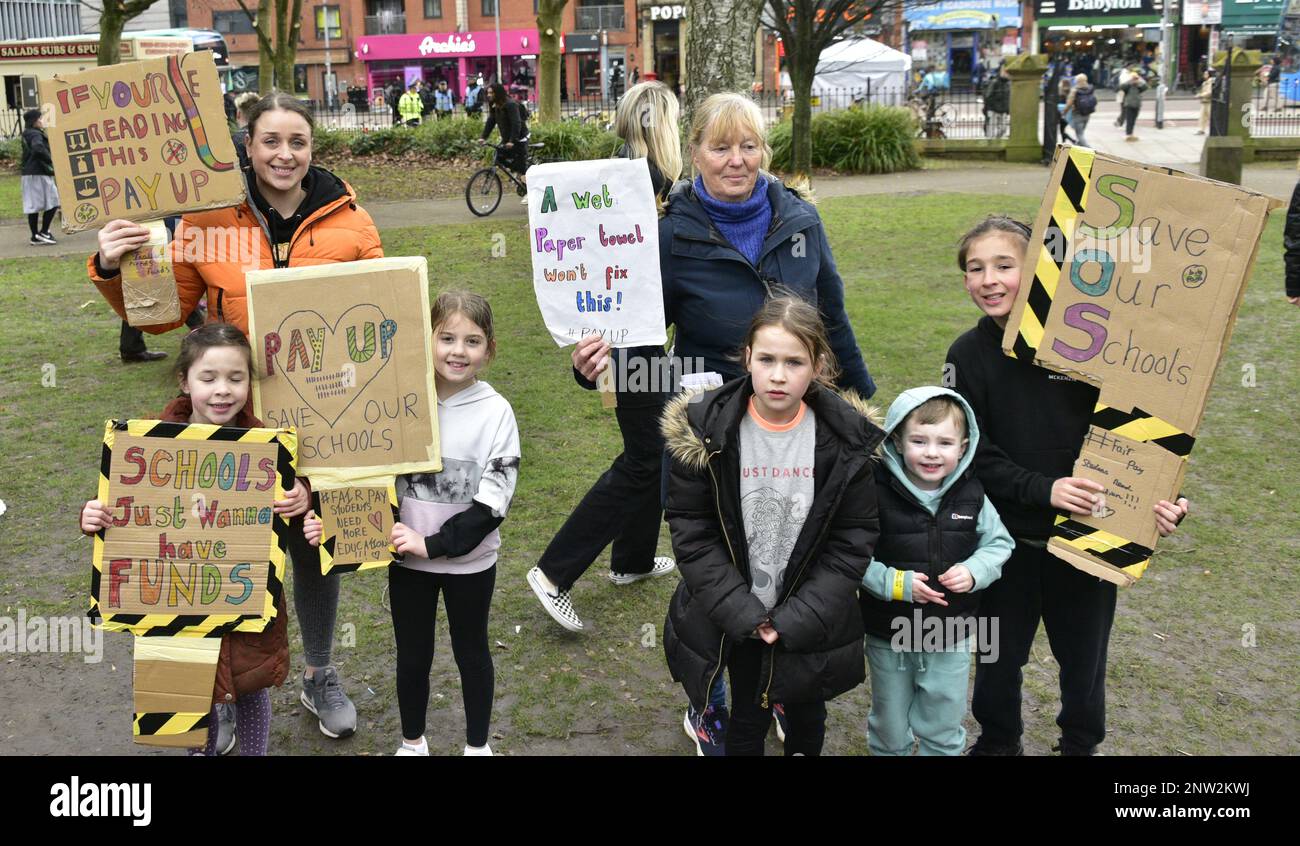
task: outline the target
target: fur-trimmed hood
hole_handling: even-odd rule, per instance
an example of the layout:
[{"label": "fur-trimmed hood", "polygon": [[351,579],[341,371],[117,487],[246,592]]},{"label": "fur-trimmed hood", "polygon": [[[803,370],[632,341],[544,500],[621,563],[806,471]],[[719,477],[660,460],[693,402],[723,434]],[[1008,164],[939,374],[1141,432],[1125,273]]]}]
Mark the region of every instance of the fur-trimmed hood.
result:
[{"label": "fur-trimmed hood", "polygon": [[[711,391],[684,391],[666,404],[661,419],[661,429],[668,450],[675,460],[695,470],[706,466],[710,454],[721,451],[736,431],[752,394],[752,381],[746,376]],[[873,453],[885,436],[881,428],[883,419],[878,407],[863,399],[852,389],[834,390],[819,386],[804,397],[820,423],[830,425],[849,448]]]}]

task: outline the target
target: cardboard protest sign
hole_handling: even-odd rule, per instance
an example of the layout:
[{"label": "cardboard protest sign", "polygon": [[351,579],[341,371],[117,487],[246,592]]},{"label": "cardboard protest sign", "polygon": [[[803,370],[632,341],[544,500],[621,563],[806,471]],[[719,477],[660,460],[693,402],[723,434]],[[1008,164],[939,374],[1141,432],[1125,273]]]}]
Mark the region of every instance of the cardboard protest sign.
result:
[{"label": "cardboard protest sign", "polygon": [[537,165],[529,168],[529,240],[535,292],[542,317],[555,342],[561,346],[572,344],[589,334],[598,332],[615,347],[662,344],[666,341],[659,260],[658,215],[646,160],[613,159]]},{"label": "cardboard protest sign", "polygon": [[221,644],[220,638],[152,636],[135,638],[133,679],[134,687],[133,739],[136,744],[177,748],[203,747],[207,741],[215,679]]},{"label": "cardboard protest sign", "polygon": [[90,616],[102,616],[104,629],[146,635],[214,636],[227,631],[261,632],[276,615],[276,599],[282,590],[288,521],[272,513],[272,506],[295,482],[296,439],[292,432],[140,420],[106,422],[97,496],[113,516],[113,525],[95,535]]},{"label": "cardboard protest sign", "polygon": [[150,224],[150,242],[138,249],[127,252],[121,259],[121,285],[127,321],[133,327],[174,323],[181,320],[180,303],[167,247],[168,235],[164,222],[157,221]]},{"label": "cardboard protest sign", "polygon": [[433,370],[426,260],[419,257],[381,259],[251,272],[247,275],[250,335],[260,376],[252,385],[256,414],[270,426],[296,427],[300,445],[298,470],[316,483],[338,488],[350,480],[441,469]]},{"label": "cardboard protest sign", "polygon": [[64,202],[63,231],[67,233],[99,227],[113,219],[156,220],[183,212],[234,205],[244,200],[245,186],[224,114],[221,89],[211,51],[205,50],[168,57],[101,67],[41,80],[39,86],[58,190]]},{"label": "cardboard protest sign", "polygon": [[1100,386],[1099,401],[1073,474],[1103,484],[1105,504],[1090,516],[1059,517],[1048,550],[1078,568],[1121,585],[1133,584],[1146,568],[1159,536],[1152,507],[1161,500],[1176,501],[1214,376],[1228,343],[1268,214],[1280,201],[1236,187],[1167,169],[1145,166],[1080,148],[1059,147],[1044,200],[1034,224],[1030,252],[1003,339],[1004,353]]},{"label": "cardboard protest sign", "polygon": [[400,520],[398,502],[393,478],[366,485],[355,484],[340,488],[312,487],[312,506],[323,525],[320,547],[321,570],[324,575],[334,571],[355,571],[388,566],[397,552],[389,543],[393,525]]}]

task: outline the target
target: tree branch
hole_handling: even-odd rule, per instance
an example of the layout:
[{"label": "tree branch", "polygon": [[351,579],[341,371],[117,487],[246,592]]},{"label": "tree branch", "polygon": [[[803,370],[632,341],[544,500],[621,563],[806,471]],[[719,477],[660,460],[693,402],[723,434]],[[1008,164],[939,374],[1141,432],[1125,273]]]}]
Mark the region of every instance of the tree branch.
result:
[{"label": "tree branch", "polygon": [[238,5],[248,18],[258,38],[260,44],[273,56],[275,55],[275,50],[270,39],[266,35],[261,24],[254,13],[250,11],[243,0],[236,0]]}]

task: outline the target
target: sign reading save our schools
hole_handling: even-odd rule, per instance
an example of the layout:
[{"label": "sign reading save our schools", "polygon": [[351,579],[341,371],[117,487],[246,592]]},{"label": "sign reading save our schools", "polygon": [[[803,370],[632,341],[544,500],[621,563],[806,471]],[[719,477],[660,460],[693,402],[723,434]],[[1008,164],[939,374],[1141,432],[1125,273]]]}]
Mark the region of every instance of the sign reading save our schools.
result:
[{"label": "sign reading save our schools", "polygon": [[98,495],[110,513],[112,525],[96,534],[92,580],[91,616],[102,616],[106,630],[127,630],[140,635],[206,635],[228,631],[261,632],[275,615],[275,600],[281,591],[288,522],[273,513],[273,505],[295,481],[296,436],[288,431],[132,420],[106,423]]},{"label": "sign reading save our schools", "polygon": [[155,220],[189,211],[234,205],[242,201],[246,189],[224,115],[221,90],[211,52],[206,50],[157,59],[107,66],[72,74],[60,74],[40,82],[40,94],[58,188],[64,205],[63,226],[65,233],[97,228],[114,219]]},{"label": "sign reading save our schools", "polygon": [[561,346],[572,344],[589,334],[598,333],[615,347],[662,344],[666,341],[659,260],[658,214],[646,160],[612,159],[538,165],[529,169],[529,240],[535,293],[543,319],[554,340]]},{"label": "sign reading save our schools", "polygon": [[1122,585],[1132,584],[1144,572],[1159,536],[1152,505],[1178,496],[1217,367],[1226,349],[1269,211],[1280,202],[1232,185],[1118,159],[1081,148],[1061,147],[1033,231],[1031,246],[1002,345],[1007,354],[1100,386],[1100,396],[1073,475],[1095,480],[1104,487],[1104,504],[1088,516],[1059,517],[1048,550],[1074,566]]},{"label": "sign reading save our schools", "polygon": [[334,489],[357,479],[414,472],[435,472],[441,469],[433,372],[427,264],[423,257],[401,258],[393,257],[313,266],[248,272],[247,277],[251,338],[259,376],[252,384],[256,415],[270,425],[296,428],[300,445],[298,471]]}]

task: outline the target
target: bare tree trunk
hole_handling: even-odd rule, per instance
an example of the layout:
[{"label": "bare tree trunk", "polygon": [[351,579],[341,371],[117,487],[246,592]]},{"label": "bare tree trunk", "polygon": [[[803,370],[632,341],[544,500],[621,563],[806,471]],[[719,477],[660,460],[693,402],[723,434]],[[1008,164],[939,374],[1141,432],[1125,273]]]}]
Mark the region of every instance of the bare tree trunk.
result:
[{"label": "bare tree trunk", "polygon": [[811,132],[811,91],[818,57],[814,52],[811,35],[806,27],[796,31],[796,41],[788,68],[794,99],[792,119],[792,181],[808,180],[811,169],[812,137]]},{"label": "bare tree trunk", "polygon": [[695,106],[714,93],[726,91],[750,93],[754,79],[755,40],[759,26],[759,18],[764,0],[687,0],[688,29],[685,95],[683,105],[683,124],[689,127]]},{"label": "bare tree trunk", "polygon": [[147,9],[152,0],[104,0],[100,18],[100,34],[98,46],[97,65],[102,66],[117,64],[121,62],[120,47],[122,34],[126,23],[139,15]]},{"label": "bare tree trunk", "polygon": [[[274,54],[267,39],[259,37],[259,74],[258,79],[259,93],[263,95],[270,93],[275,86],[274,69]],[[268,31],[271,20],[271,0],[259,0],[258,7],[256,26],[264,32]]]},{"label": "bare tree trunk", "polygon": [[560,81],[561,71],[560,36],[562,11],[569,0],[539,0],[537,19],[540,45],[538,64],[539,97],[538,118],[540,122],[551,122],[560,120]]}]

